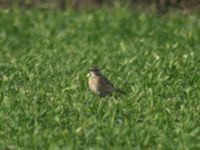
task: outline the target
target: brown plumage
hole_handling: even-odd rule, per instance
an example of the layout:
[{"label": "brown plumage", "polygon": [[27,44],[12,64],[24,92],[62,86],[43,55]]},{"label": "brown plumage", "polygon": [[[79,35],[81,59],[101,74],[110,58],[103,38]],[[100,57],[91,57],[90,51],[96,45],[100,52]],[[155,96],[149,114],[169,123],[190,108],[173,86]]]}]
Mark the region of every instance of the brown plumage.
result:
[{"label": "brown plumage", "polygon": [[111,82],[103,75],[102,74],[98,68],[95,67],[89,70],[89,82],[88,80],[89,87],[92,91],[93,92],[98,95],[102,96],[111,95],[114,91],[116,92],[125,93],[119,89],[115,88]]}]

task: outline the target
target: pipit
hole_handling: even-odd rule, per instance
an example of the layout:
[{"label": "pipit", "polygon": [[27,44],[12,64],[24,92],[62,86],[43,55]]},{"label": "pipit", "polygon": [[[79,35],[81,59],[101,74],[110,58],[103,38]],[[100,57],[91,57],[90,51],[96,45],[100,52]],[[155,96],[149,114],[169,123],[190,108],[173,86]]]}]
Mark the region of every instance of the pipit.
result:
[{"label": "pipit", "polygon": [[103,97],[104,96],[110,95],[114,92],[124,93],[122,94],[126,93],[124,92],[123,91],[119,89],[114,87],[114,86],[101,72],[97,67],[96,67],[89,69],[89,75],[88,73],[89,79],[88,81],[89,87],[93,93],[97,94],[98,95]]}]

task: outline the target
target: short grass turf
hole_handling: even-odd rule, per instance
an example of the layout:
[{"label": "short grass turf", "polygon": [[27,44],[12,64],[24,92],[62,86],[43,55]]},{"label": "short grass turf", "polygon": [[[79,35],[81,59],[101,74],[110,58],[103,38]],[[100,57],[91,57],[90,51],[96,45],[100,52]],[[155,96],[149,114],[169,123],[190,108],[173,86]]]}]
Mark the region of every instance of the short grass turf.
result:
[{"label": "short grass turf", "polygon": [[[184,15],[178,12],[174,12],[161,16],[151,13],[136,12],[125,9],[101,9],[93,11],[74,11],[62,12],[53,10],[49,11],[43,10],[0,10],[0,149],[14,149],[18,150],[39,149],[135,149],[181,149],[200,149],[200,49],[200,30],[199,13]],[[109,79],[118,87],[126,91],[126,95],[101,98],[92,94],[87,85],[87,77],[88,69],[92,66],[98,66]]]}]

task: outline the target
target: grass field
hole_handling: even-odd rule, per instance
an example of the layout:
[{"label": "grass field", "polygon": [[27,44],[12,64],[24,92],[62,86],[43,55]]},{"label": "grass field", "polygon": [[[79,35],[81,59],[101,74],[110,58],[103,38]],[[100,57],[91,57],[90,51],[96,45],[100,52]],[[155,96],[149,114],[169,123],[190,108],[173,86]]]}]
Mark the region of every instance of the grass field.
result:
[{"label": "grass field", "polygon": [[[195,13],[188,15],[184,15],[179,12],[172,12],[163,16],[159,16],[153,13],[132,12],[125,9],[101,9],[94,11],[76,12],[70,11],[65,13],[57,11],[27,10],[16,10],[0,10],[0,149],[27,150],[33,149],[38,150],[48,149],[52,150],[63,149],[108,149],[134,149],[185,150],[190,149],[195,150],[200,149],[200,50],[200,29],[199,14]],[[105,75],[117,86],[124,90],[128,94],[118,97],[109,97],[101,98],[92,94],[88,88],[86,75],[89,67],[96,65],[100,67]]]}]

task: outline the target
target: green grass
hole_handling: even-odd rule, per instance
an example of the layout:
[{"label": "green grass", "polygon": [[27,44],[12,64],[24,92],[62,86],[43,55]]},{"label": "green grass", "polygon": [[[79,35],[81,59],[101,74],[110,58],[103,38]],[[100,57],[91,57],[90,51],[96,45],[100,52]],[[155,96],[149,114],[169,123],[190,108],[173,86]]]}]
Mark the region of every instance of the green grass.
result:
[{"label": "green grass", "polygon": [[[0,149],[12,149],[21,150],[33,149],[37,150],[48,149],[54,150],[59,149],[149,149],[183,150],[190,149],[195,150],[200,148],[200,50],[200,31],[199,14],[195,13],[188,15],[183,15],[178,12],[169,13],[164,16],[148,13],[132,12],[125,9],[117,9],[107,10],[101,9],[97,11],[77,12],[70,11],[65,13],[57,11],[27,10],[0,10]],[[87,69],[94,65],[100,67],[105,75],[118,87],[119,87],[128,93],[118,98],[110,97],[101,98],[92,94],[87,85]]]}]

